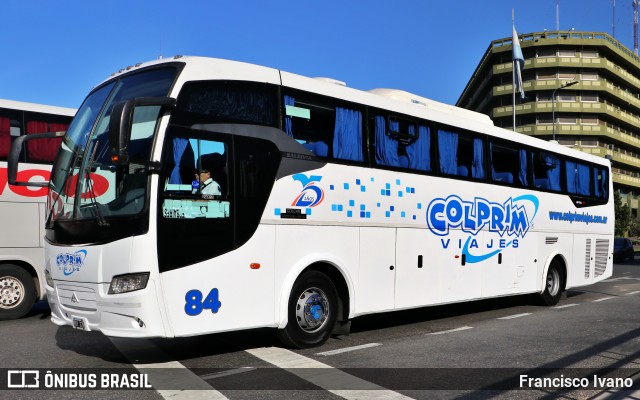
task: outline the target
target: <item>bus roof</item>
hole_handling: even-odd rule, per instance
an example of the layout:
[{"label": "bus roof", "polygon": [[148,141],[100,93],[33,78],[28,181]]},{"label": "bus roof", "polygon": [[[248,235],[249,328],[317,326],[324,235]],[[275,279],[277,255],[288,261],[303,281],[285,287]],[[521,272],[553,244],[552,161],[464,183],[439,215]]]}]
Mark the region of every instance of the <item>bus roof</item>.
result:
[{"label": "bus roof", "polygon": [[33,112],[47,114],[68,116],[73,117],[76,113],[76,109],[32,103],[17,101],[2,99],[0,99],[0,108],[5,109]]},{"label": "bus roof", "polygon": [[241,80],[268,83],[336,98],[351,102],[412,116],[493,136],[573,157],[587,160],[604,165],[610,165],[610,161],[603,158],[523,134],[495,126],[489,116],[432,100],[405,91],[394,89],[376,89],[365,91],[349,87],[343,82],[328,78],[312,78],[258,65],[236,61],[215,58],[191,56],[177,56],[138,64],[116,72],[107,81],[116,76],[142,68],[172,62],[181,62],[187,64],[179,78],[179,82],[209,79]]}]

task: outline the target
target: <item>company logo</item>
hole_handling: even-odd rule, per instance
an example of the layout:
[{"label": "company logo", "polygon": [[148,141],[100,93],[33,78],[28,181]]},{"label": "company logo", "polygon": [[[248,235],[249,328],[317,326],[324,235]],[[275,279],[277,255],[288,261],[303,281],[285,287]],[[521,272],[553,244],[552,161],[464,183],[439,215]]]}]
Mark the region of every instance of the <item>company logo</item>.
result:
[{"label": "company logo", "polygon": [[61,253],[56,256],[56,263],[63,272],[65,276],[69,276],[80,269],[84,263],[87,253],[87,251],[83,249],[76,252],[72,254],[68,253]]},{"label": "company logo", "polygon": [[303,187],[300,194],[295,199],[292,204],[292,206],[301,207],[314,207],[320,204],[324,199],[324,192],[322,188],[316,186],[316,182],[319,182],[322,178],[321,176],[311,175],[310,177],[303,174],[297,174],[292,176],[293,179],[301,183]]},{"label": "company logo", "polygon": [[[492,202],[483,198],[477,197],[472,201],[466,201],[455,195],[451,195],[445,199],[439,198],[432,200],[428,206],[426,215],[428,226],[432,233],[441,237],[442,248],[446,249],[453,245],[448,237],[451,229],[459,229],[468,235],[466,239],[459,239],[457,244],[466,258],[466,262],[471,263],[481,262],[496,255],[506,248],[517,248],[519,244],[518,240],[525,237],[531,226],[539,207],[539,199],[531,194],[508,199],[502,203]],[[497,238],[489,238],[483,243],[478,243],[477,234],[483,229],[496,234]]]}]

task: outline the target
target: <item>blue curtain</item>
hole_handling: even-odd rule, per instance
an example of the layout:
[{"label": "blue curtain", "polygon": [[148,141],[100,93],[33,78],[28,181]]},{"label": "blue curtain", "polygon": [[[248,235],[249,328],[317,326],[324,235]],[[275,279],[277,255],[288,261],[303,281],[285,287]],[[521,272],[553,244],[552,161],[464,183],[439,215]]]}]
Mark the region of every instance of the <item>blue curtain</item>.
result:
[{"label": "blue curtain", "polygon": [[333,150],[334,158],[355,161],[363,161],[362,138],[362,115],[360,111],[352,110],[340,107],[336,107],[336,121],[334,133]]},{"label": "blue curtain", "polygon": [[[287,115],[285,110],[285,131],[288,136],[293,137],[292,124],[292,117]],[[294,98],[290,96],[285,95],[284,98],[284,105],[287,106],[294,106],[295,102]]]},{"label": "blue curtain", "polygon": [[375,119],[376,154],[376,163],[380,165],[395,166],[399,166],[398,151],[398,142],[386,134],[386,119],[382,116],[376,116]]},{"label": "blue curtain", "polygon": [[556,191],[561,191],[561,168],[559,159],[555,157],[550,155],[545,155],[545,161],[547,165],[547,176],[549,187],[549,189]]},{"label": "blue curtain", "polygon": [[483,143],[482,139],[476,138],[473,141],[474,153],[472,167],[472,177],[481,179],[485,177],[484,167],[483,152]]},{"label": "blue curtain", "polygon": [[442,130],[438,130],[438,144],[439,152],[440,172],[452,175],[457,175],[457,158],[458,138],[458,134]]},{"label": "blue curtain", "polygon": [[576,176],[577,176],[576,170],[577,164],[571,161],[566,161],[565,164],[566,173],[567,189],[568,193],[576,194],[577,192],[576,182],[577,182]]},{"label": "blue curtain", "polygon": [[593,175],[595,196],[599,198],[606,198],[608,190],[607,183],[607,170],[594,167],[593,171]]},{"label": "blue curtain", "polygon": [[519,178],[521,185],[526,187],[528,186],[527,169],[527,154],[526,150],[520,150],[519,152],[520,166],[519,174]]},{"label": "blue curtain", "polygon": [[[409,168],[416,170],[427,171],[431,171],[430,152],[430,146],[431,142],[430,137],[430,131],[429,127],[420,125],[418,128],[418,136],[417,140],[406,148],[407,155],[409,159]],[[413,133],[412,125],[409,133]]]},{"label": "blue curtain", "polygon": [[590,170],[589,166],[582,164],[577,164],[576,183],[577,194],[588,196],[591,195],[590,186]]},{"label": "blue curtain", "polygon": [[185,151],[188,144],[189,144],[189,140],[185,138],[173,138],[173,159],[175,164],[170,176],[169,180],[169,184],[181,184],[182,182],[180,171],[180,165],[182,157]]}]

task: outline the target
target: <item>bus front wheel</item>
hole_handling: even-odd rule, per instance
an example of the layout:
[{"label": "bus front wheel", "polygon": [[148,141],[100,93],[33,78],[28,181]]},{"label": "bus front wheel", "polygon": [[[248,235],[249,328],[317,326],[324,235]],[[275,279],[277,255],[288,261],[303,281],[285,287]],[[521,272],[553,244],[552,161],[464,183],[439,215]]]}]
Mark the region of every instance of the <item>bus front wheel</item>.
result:
[{"label": "bus front wheel", "polygon": [[288,304],[288,322],[285,328],[278,331],[279,340],[288,347],[307,348],[321,345],[330,337],[337,319],[338,307],[338,296],[334,283],[324,274],[317,271],[310,271],[301,275],[293,286]]},{"label": "bus front wheel", "polygon": [[540,300],[543,305],[550,306],[556,305],[559,301],[561,297],[564,286],[564,277],[560,262],[558,260],[554,259],[551,263],[548,269],[545,281],[545,288],[543,292],[540,296]]},{"label": "bus front wheel", "polygon": [[36,288],[32,276],[22,268],[12,264],[0,265],[0,320],[16,319],[25,315],[31,308],[35,301],[36,295]]}]

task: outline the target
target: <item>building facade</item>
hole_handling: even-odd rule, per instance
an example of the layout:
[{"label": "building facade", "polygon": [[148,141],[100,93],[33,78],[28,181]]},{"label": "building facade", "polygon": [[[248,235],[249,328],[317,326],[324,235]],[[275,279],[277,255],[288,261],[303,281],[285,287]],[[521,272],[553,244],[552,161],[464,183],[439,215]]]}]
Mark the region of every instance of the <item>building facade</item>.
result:
[{"label": "building facade", "polygon": [[[619,191],[631,209],[634,216],[638,216],[640,189],[640,58],[622,44],[605,33],[567,31],[527,33],[519,37],[525,61],[523,76],[525,99],[516,94],[515,115],[515,131],[547,140],[556,139],[560,144],[603,157],[612,159],[614,189]],[[455,105],[489,115],[497,126],[513,130],[513,98],[512,37],[492,42]],[[578,82],[562,88],[567,82]]]}]

